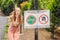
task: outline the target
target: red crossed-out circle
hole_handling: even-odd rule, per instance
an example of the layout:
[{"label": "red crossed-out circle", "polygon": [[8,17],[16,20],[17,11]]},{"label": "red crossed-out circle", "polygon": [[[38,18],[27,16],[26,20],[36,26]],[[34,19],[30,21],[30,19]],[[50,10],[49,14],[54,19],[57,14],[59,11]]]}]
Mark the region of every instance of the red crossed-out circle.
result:
[{"label": "red crossed-out circle", "polygon": [[[48,21],[48,16],[46,14],[42,14],[39,18],[39,21],[41,24],[46,24]],[[45,23],[44,23],[41,21],[40,20],[43,16],[46,16],[47,20],[47,22],[45,19]]]}]

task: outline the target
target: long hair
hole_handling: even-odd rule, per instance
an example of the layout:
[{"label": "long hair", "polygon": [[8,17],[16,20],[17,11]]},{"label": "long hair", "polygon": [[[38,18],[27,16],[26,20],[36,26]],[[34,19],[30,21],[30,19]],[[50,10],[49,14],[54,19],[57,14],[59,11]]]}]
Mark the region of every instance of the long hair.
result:
[{"label": "long hair", "polygon": [[21,25],[21,16],[22,16],[21,12],[21,8],[20,7],[15,5],[14,8],[14,20],[16,20],[16,13],[15,12],[16,8],[19,8],[20,10],[20,15],[18,16],[19,20],[18,20]]},{"label": "long hair", "polygon": [[[14,4],[13,12],[12,10],[11,15],[13,15],[14,22],[16,19],[16,13],[15,12],[16,8],[18,8],[21,10],[20,11],[22,10],[20,8],[21,7],[18,7],[15,5]],[[19,23],[21,24],[21,16],[22,16],[21,12],[20,13],[19,17],[18,15],[19,19]]]}]

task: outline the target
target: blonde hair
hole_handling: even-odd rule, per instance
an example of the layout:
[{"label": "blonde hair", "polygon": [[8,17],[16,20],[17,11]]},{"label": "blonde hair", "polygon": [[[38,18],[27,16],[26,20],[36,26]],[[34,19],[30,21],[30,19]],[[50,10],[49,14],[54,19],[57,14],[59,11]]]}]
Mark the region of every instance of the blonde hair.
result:
[{"label": "blonde hair", "polygon": [[22,19],[21,9],[19,7],[15,7],[15,9],[15,10],[14,10],[10,13],[10,16],[14,16],[12,17],[14,18],[15,11],[17,9],[21,10],[20,11],[19,19],[19,23],[21,23]]}]

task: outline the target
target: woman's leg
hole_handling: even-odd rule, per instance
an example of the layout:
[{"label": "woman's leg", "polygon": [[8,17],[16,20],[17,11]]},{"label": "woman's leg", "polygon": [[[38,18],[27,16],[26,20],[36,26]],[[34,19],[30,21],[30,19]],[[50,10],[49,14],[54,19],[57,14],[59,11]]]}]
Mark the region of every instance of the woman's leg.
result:
[{"label": "woman's leg", "polygon": [[11,27],[9,27],[8,32],[8,40],[14,40],[13,35],[13,33]]},{"label": "woman's leg", "polygon": [[20,26],[18,26],[18,28],[16,30],[15,35],[14,33],[15,39],[13,40],[20,40]]}]

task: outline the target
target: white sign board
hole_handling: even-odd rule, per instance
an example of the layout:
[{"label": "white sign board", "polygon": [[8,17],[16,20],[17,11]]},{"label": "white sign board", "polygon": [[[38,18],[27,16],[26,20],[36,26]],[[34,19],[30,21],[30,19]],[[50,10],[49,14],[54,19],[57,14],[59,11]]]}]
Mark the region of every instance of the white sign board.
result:
[{"label": "white sign board", "polygon": [[48,10],[32,10],[30,11],[24,11],[24,28],[49,28],[50,26],[50,11]]}]

